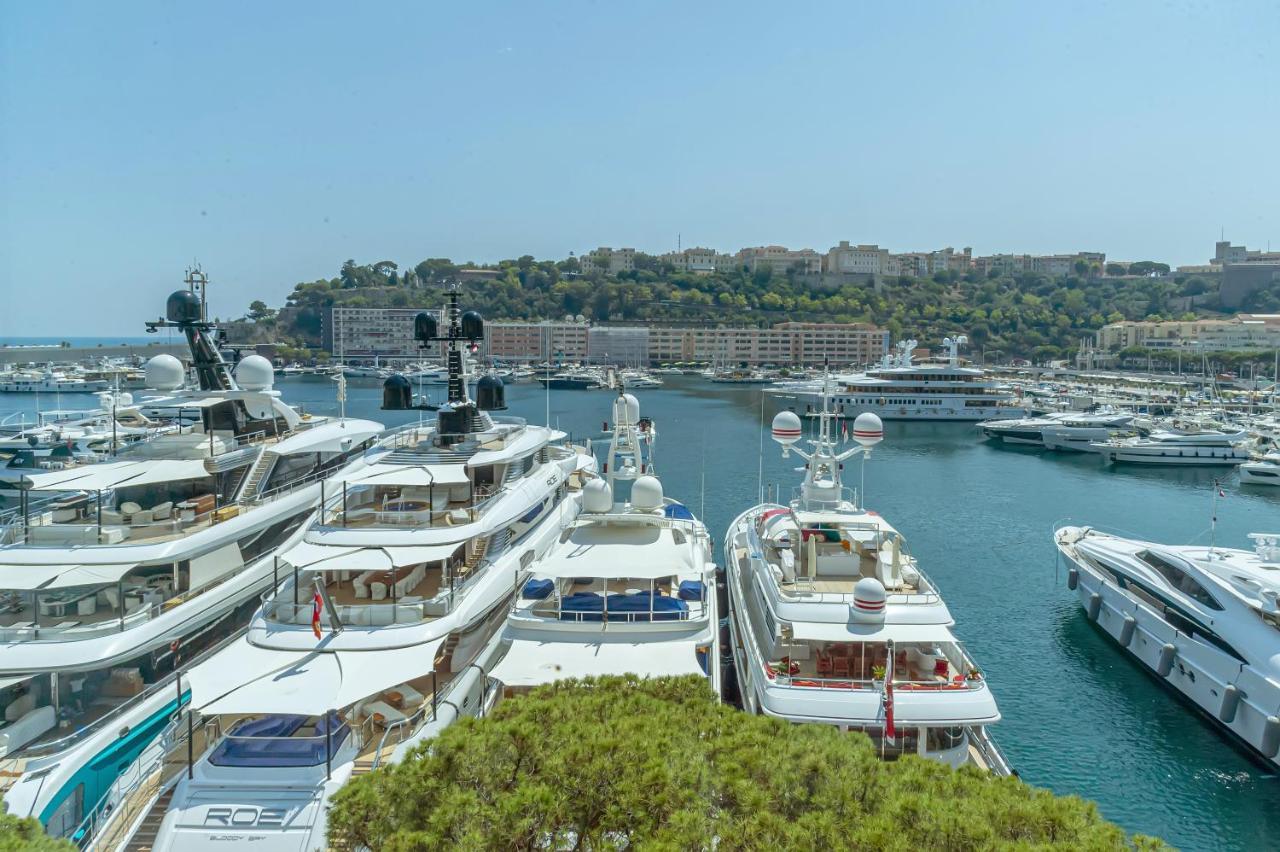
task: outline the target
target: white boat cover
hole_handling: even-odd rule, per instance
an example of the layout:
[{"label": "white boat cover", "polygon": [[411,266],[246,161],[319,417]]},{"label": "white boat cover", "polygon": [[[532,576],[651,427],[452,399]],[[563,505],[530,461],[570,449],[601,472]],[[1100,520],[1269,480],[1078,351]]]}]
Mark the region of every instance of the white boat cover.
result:
[{"label": "white boat cover", "polygon": [[563,679],[628,673],[646,677],[673,676],[693,674],[706,676],[696,657],[697,642],[690,640],[632,642],[611,640],[594,643],[581,643],[566,641],[540,641],[532,639],[514,639],[507,653],[491,672],[492,676],[508,686],[534,686]]},{"label": "white boat cover", "polygon": [[316,571],[355,571],[380,570],[448,559],[463,543],[458,542],[435,545],[409,546],[390,546],[379,548],[344,545],[321,545],[304,541],[296,545],[281,556],[282,561],[300,569]]},{"label": "white boat cover", "polygon": [[54,589],[75,586],[107,585],[118,582],[139,564],[135,562],[125,563],[81,565],[71,565],[51,582],[41,588]]},{"label": "white boat cover", "polygon": [[383,425],[373,421],[358,419],[347,419],[340,422],[328,422],[301,431],[284,439],[270,449],[274,452],[283,455],[305,452],[345,452],[353,446],[378,435],[384,430]]},{"label": "white boat cover", "polygon": [[55,565],[35,564],[0,564],[0,589],[11,590],[27,590],[40,588],[56,578],[62,573],[77,567],[75,564],[64,564]]},{"label": "white boat cover", "polygon": [[107,462],[92,464],[69,470],[30,474],[23,478],[24,485],[33,490],[80,490],[91,491],[211,477],[205,468],[203,459],[149,459],[140,461]]},{"label": "white boat cover", "polygon": [[883,642],[891,638],[894,642],[932,643],[957,642],[956,638],[945,624],[875,624],[808,622],[796,622],[791,625],[794,638],[798,640],[837,642]]},{"label": "white boat cover", "polygon": [[655,525],[610,525],[595,527],[587,525],[575,528],[570,539],[557,547],[531,568],[536,578],[561,578],[566,577],[655,579],[678,574],[702,574],[703,567],[694,563],[694,552],[689,544],[676,544],[672,530]]},{"label": "white boat cover", "polygon": [[312,652],[288,651],[259,647],[242,638],[185,675],[192,691],[192,706],[203,714],[251,714],[266,713],[319,715],[331,710],[340,710],[404,682],[431,673],[437,651],[446,637],[401,648],[329,651],[320,646]]}]

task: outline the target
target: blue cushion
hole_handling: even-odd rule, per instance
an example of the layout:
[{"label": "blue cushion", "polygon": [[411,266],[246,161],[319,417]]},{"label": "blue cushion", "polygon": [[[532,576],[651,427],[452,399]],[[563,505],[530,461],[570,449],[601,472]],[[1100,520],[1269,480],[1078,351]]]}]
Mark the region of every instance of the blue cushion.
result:
[{"label": "blue cushion", "polygon": [[682,504],[674,503],[664,507],[664,514],[667,518],[685,520],[696,520],[688,508]]},{"label": "blue cushion", "polygon": [[705,587],[703,581],[691,580],[681,581],[678,588],[678,595],[680,599],[688,601],[702,601],[704,595]]},{"label": "blue cushion", "polygon": [[527,599],[544,599],[548,597],[554,589],[554,581],[551,579],[530,579],[525,584],[522,591],[522,598]]}]

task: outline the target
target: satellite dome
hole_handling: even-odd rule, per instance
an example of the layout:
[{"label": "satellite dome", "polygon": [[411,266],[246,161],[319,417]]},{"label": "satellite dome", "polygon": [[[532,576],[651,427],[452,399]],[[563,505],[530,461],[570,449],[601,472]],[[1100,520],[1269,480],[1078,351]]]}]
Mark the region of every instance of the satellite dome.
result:
[{"label": "satellite dome", "polygon": [[236,382],[243,390],[254,391],[263,391],[268,390],[272,387],[274,379],[274,371],[270,362],[264,357],[257,355],[250,355],[241,360],[235,367],[235,376]]},{"label": "satellite dome", "polygon": [[481,377],[478,381],[476,387],[476,396],[477,406],[480,410],[489,411],[505,410],[505,387],[501,379],[492,374]]},{"label": "satellite dome", "polygon": [[601,479],[592,479],[583,486],[583,511],[590,513],[606,513],[612,510],[613,504],[612,492],[608,483]]},{"label": "satellite dome", "polygon": [[613,418],[616,425],[625,426],[635,426],[639,420],[639,402],[633,394],[622,394],[613,401]]},{"label": "satellite dome", "polygon": [[182,387],[185,379],[185,370],[181,362],[171,354],[159,354],[150,359],[147,363],[145,370],[145,384],[148,389],[160,391],[175,391]]},{"label": "satellite dome", "polygon": [[854,601],[851,607],[851,616],[855,621],[866,622],[883,622],[885,617],[886,591],[882,583],[876,578],[867,577],[859,580],[854,587]]},{"label": "satellite dome", "polygon": [[202,307],[200,297],[195,293],[189,290],[177,290],[169,296],[166,303],[166,317],[171,322],[180,323],[196,323],[202,320]]},{"label": "satellite dome", "polygon": [[663,489],[660,481],[654,476],[644,475],[635,480],[632,487],[631,502],[635,509],[646,511],[656,510],[661,508],[663,504]]},{"label": "satellite dome", "polygon": [[876,414],[869,412],[864,412],[855,419],[853,427],[853,438],[864,447],[870,447],[880,442],[883,438],[883,425],[881,420]]},{"label": "satellite dome", "polygon": [[785,447],[789,447],[799,441],[802,434],[802,426],[799,416],[791,411],[781,411],[774,417],[772,424],[772,436],[774,440]]}]

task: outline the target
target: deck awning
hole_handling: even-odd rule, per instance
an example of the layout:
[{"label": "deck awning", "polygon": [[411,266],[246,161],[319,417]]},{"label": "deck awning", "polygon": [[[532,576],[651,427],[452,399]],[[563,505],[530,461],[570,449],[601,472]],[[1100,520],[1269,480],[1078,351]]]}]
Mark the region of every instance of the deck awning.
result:
[{"label": "deck awning", "polygon": [[255,646],[244,637],[203,663],[191,669],[186,677],[192,691],[192,705],[203,714],[252,714],[267,713],[319,715],[331,710],[341,710],[407,681],[430,673],[444,636],[430,641],[401,648],[371,648],[363,651],[341,650],[286,651]]},{"label": "deck awning", "polygon": [[23,487],[33,490],[78,490],[91,491],[206,478],[210,476],[204,465],[204,459],[173,460],[169,458],[143,461],[109,462],[87,465],[70,470],[42,473],[33,473],[22,478]]},{"label": "deck awning", "polygon": [[321,545],[303,541],[280,556],[282,561],[301,570],[318,571],[358,571],[379,570],[444,560],[450,558],[464,543],[458,542],[435,545],[371,547],[344,545]]},{"label": "deck awning", "polygon": [[60,574],[51,582],[42,588],[53,589],[76,586],[84,586],[105,585],[117,583],[127,574],[138,566],[137,562],[82,565],[69,566],[67,570]]},{"label": "deck awning", "polygon": [[545,642],[531,639],[514,639],[507,652],[490,674],[507,686],[534,686],[564,679],[617,674],[633,674],[643,677],[673,676],[694,674],[705,676],[696,655],[697,643],[691,640],[630,642],[609,640],[593,643],[562,641]]},{"label": "deck awning", "polygon": [[460,464],[435,464],[412,465],[382,463],[371,466],[368,474],[353,480],[351,484],[391,485],[420,487],[462,485],[469,484],[465,466]]},{"label": "deck awning", "polygon": [[581,526],[574,529],[570,538],[532,566],[533,576],[540,578],[630,578],[641,580],[658,579],[675,575],[701,575],[705,567],[696,563],[689,544],[676,544],[672,531],[657,525],[609,525],[599,528]]},{"label": "deck awning", "polygon": [[899,642],[922,643],[945,643],[958,641],[945,624],[878,624],[795,622],[790,625],[794,639],[831,642],[869,642],[882,643],[889,639]]}]

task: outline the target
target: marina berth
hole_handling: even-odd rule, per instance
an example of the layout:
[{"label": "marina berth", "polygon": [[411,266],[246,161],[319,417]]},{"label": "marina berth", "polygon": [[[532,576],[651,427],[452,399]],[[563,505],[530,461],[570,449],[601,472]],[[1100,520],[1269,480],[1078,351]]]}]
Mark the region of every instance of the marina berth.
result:
[{"label": "marina berth", "polygon": [[271,370],[263,358],[245,358],[233,369],[218,356],[198,295],[189,289],[170,296],[170,322],[187,334],[201,385],[187,388],[185,371],[172,356],[156,356],[148,366],[149,385],[171,406],[201,401],[199,421],[149,436],[98,460],[53,466],[8,467],[18,500],[0,526],[0,730],[0,784],[9,812],[38,818],[52,835],[81,839],[85,820],[114,790],[121,772],[152,751],[173,715],[191,699],[181,671],[238,633],[271,584],[274,555],[298,539],[318,507],[322,480],[362,467],[383,428],[378,422],[302,417],[271,388]]},{"label": "marina berth", "polygon": [[808,450],[800,449],[800,420],[793,412],[781,412],[773,422],[773,436],[787,455],[794,451],[806,461],[804,482],[790,505],[763,503],[737,517],[726,532],[725,555],[731,611],[730,640],[738,690],[744,710],[794,721],[837,725],[841,730],[866,732],[886,760],[911,752],[955,766],[974,765],[998,774],[1010,774],[1010,768],[986,730],[1002,718],[985,678],[952,632],[954,621],[938,590],[913,557],[903,535],[842,484],[842,467],[856,454],[865,457],[884,435],[879,417],[865,412],[854,422],[855,447],[839,452],[831,436],[832,411],[827,403],[822,410],[819,435]]},{"label": "marina berth", "polygon": [[531,564],[530,575],[514,602],[494,646],[501,659],[492,672],[506,698],[555,680],[628,673],[642,677],[694,675],[704,678],[713,694],[720,695],[719,611],[716,593],[716,569],[706,528],[683,504],[665,496],[654,465],[655,424],[640,415],[639,403],[632,394],[619,394],[613,405],[614,426],[605,460],[603,479],[592,479],[584,485],[583,511],[541,559]]},{"label": "marina berth", "polygon": [[[447,342],[451,376],[448,399],[433,424],[404,427],[383,440],[367,465],[327,484],[320,512],[295,542],[272,559],[269,590],[242,636],[185,673],[191,694],[168,752],[149,756],[133,774],[138,782],[117,789],[111,808],[98,808],[91,832],[105,849],[191,850],[235,840],[266,850],[323,848],[328,798],[348,780],[404,756],[412,747],[462,717],[483,714],[497,697],[492,672],[498,653],[491,642],[530,571],[574,521],[582,505],[582,484],[593,476],[594,458],[555,429],[490,415],[503,407],[501,383],[478,384],[479,404],[467,398],[460,347],[480,338],[479,324],[460,315],[456,290],[450,294],[449,335],[441,338],[425,326],[419,340]],[[402,408],[401,387],[388,379],[387,408]]]},{"label": "marina berth", "polygon": [[1280,580],[1280,533],[1253,533],[1251,549],[1167,545],[1118,536],[1089,527],[1063,526],[1054,531],[1054,544],[1069,563],[1067,585],[1077,596],[1089,619],[1169,688],[1201,710],[1212,723],[1272,768],[1280,765]]}]

